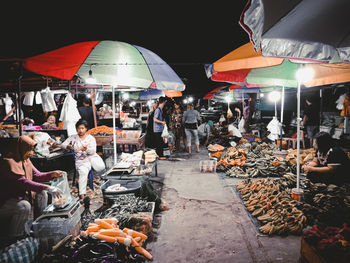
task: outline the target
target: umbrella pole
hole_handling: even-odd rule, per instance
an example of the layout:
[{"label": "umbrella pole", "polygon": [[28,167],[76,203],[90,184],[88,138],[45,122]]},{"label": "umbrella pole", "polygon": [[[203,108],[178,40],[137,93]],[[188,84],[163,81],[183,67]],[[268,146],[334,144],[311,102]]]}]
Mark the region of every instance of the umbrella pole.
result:
[{"label": "umbrella pole", "polygon": [[20,73],[18,79],[17,94],[18,98],[17,96],[18,102],[17,100],[18,105],[17,109],[18,113],[17,117],[18,125],[19,135],[22,136],[22,128],[21,111],[21,95],[22,91],[21,88],[22,70],[22,62],[20,65]]},{"label": "umbrella pole", "polygon": [[117,157],[116,140],[116,127],[115,120],[116,116],[115,111],[115,87],[113,84],[112,89],[112,103],[113,121],[113,145],[114,161],[114,165],[118,164],[117,163]]},{"label": "umbrella pole", "polygon": [[300,124],[301,120],[300,115],[300,94],[301,86],[300,81],[298,81],[297,94],[297,189],[301,188],[300,187]]},{"label": "umbrella pole", "polygon": [[283,127],[283,120],[284,104],[284,85],[282,88],[281,108],[281,115],[280,130],[280,151],[282,151],[282,147]]}]

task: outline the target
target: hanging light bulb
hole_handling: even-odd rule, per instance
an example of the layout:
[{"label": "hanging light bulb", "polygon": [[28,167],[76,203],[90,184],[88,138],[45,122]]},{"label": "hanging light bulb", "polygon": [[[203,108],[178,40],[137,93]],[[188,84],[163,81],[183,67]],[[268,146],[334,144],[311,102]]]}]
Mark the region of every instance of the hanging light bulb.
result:
[{"label": "hanging light bulb", "polygon": [[97,80],[93,77],[92,73],[91,66],[90,67],[89,74],[87,78],[85,80],[86,83],[89,84],[96,84],[97,82]]}]

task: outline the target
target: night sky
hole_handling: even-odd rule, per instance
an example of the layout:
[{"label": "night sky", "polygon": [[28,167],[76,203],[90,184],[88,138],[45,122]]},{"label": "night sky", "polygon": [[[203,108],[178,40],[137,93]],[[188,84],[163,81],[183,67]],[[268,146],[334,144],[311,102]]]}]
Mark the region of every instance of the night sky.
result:
[{"label": "night sky", "polygon": [[101,1],[90,2],[86,1],[73,5],[26,6],[13,4],[9,7],[2,7],[0,19],[1,27],[0,58],[22,58],[38,54],[77,42],[95,40],[116,40],[138,45],[153,51],[166,61],[178,74],[185,81],[187,94],[196,94],[201,96],[218,86],[225,85],[207,79],[204,69],[204,64],[214,62],[236,48],[249,41],[248,35],[238,24],[240,15],[247,1],[243,0],[236,0],[232,1],[212,1],[205,3],[201,1],[195,2],[198,6],[193,6],[193,2],[187,1],[187,4],[180,4],[180,1],[167,1],[157,2],[163,4],[149,4],[153,1],[108,1],[106,5]]}]

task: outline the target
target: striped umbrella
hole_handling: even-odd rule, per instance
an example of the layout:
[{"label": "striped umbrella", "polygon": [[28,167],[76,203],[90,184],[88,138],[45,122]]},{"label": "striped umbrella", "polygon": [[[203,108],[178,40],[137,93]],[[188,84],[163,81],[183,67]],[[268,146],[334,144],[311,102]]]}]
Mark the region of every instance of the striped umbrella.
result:
[{"label": "striped umbrella", "polygon": [[150,87],[162,90],[170,90],[183,91],[185,87],[184,83],[170,66],[156,54],[146,48],[118,41],[88,41],[70,45],[29,58],[25,59],[23,65],[26,69],[35,73],[42,75],[55,77],[61,79],[70,80],[75,76],[77,76],[87,83],[88,78],[93,76],[96,83],[104,85],[135,87],[146,89]]}]

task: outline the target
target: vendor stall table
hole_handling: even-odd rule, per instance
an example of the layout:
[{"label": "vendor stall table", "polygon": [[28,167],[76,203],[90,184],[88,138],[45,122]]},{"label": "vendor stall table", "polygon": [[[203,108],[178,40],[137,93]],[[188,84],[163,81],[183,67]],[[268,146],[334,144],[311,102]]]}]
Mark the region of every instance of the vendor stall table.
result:
[{"label": "vendor stall table", "polygon": [[49,171],[58,170],[71,171],[75,169],[75,166],[74,157],[72,153],[68,151],[62,149],[58,149],[58,150],[52,152],[47,156],[46,157],[38,155],[31,157],[31,160],[34,166],[40,171],[45,172]]}]

